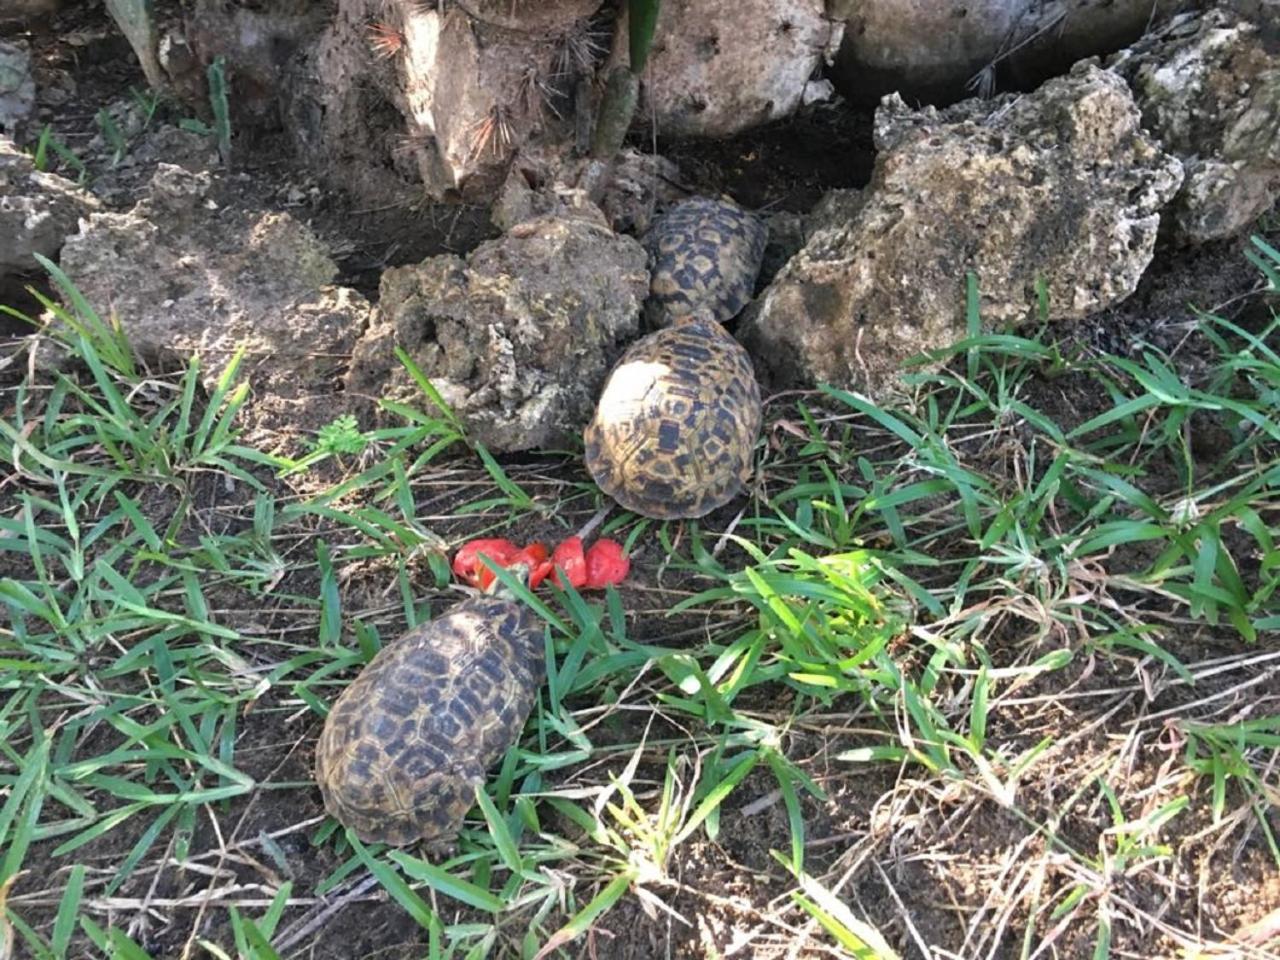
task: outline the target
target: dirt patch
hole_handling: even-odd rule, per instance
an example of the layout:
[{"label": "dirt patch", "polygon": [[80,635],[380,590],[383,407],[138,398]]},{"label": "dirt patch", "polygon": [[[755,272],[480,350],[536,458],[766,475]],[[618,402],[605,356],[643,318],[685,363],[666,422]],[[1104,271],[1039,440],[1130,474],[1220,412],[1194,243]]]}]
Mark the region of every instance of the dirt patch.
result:
[{"label": "dirt patch", "polygon": [[840,103],[803,110],[798,117],[724,140],[633,141],[637,149],[655,150],[673,161],[700,191],[712,195],[726,193],[748,208],[765,212],[786,211],[801,213],[810,211],[829,189],[860,188],[869,181],[875,157],[870,114]]}]

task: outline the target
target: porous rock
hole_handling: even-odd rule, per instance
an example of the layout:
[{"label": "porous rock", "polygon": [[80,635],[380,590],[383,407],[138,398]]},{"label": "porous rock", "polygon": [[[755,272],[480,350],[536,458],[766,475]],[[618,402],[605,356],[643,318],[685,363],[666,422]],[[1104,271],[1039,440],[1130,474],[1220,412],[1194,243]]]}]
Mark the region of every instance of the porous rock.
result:
[{"label": "porous rock", "polygon": [[33,254],[54,258],[67,236],[75,232],[79,217],[99,207],[97,200],[69,180],[52,173],[37,171],[32,158],[15,146],[12,140],[0,136],[0,275],[33,273],[41,270]]},{"label": "porous rock", "polygon": [[465,259],[447,254],[383,272],[378,320],[355,348],[347,392],[373,400],[390,399],[430,409],[426,399],[394,354],[396,346],[403,349],[461,419],[470,437],[497,451],[516,451],[572,442],[590,418],[605,375],[629,339],[638,333],[641,306],[649,288],[644,251],[634,239],[613,234],[599,211],[586,206],[572,216],[566,213],[526,220],[504,235],[481,245]]},{"label": "porous rock", "polygon": [[1033,0],[1000,53],[996,67],[1007,74],[1002,85],[1004,89],[1028,90],[1051,77],[1066,73],[1078,61],[1097,56],[1108,56],[1138,40],[1145,34],[1186,10],[1203,5],[1203,0]]},{"label": "porous rock", "polygon": [[826,16],[824,0],[666,0],[660,7],[652,50],[643,75],[642,98],[636,117],[651,118],[662,135],[721,138],[790,115],[802,102],[819,66],[833,58],[841,40],[843,24]]},{"label": "porous rock", "polygon": [[[130,140],[128,152],[116,163],[97,172],[92,184],[93,193],[108,207],[118,209],[143,194],[159,163],[165,163],[181,167],[195,174],[216,168],[219,161],[217,146],[210,137],[170,124],[151,123]],[[134,120],[130,110],[125,116],[126,122]]]},{"label": "porous rock", "polygon": [[0,40],[0,134],[15,138],[26,126],[30,115],[35,105],[35,85],[31,70],[30,51],[24,46]]},{"label": "porous rock", "polygon": [[952,344],[965,335],[964,290],[966,271],[978,275],[983,319],[990,325],[1016,324],[1036,311],[1038,282],[1046,284],[1051,318],[1079,318],[1130,295],[1151,259],[1162,209],[1181,184],[1181,165],[1141,130],[1139,113],[1125,84],[1115,75],[1087,63],[1029,96],[967,101],[944,110],[911,111],[898,96],[887,97],[876,117],[877,162],[869,188],[851,202],[837,205],[744,317],[743,338],[777,382],[840,384],[874,392],[892,383],[902,361],[920,352]]},{"label": "porous rock", "polygon": [[1187,177],[1173,207],[1178,236],[1195,244],[1228,237],[1247,229],[1280,195],[1280,43],[1268,44],[1262,24],[1221,7],[1202,14],[1183,16],[1115,58],[1111,66],[1130,81],[1147,127],[1183,162]]},{"label": "porous rock", "polygon": [[782,210],[764,211],[760,214],[766,225],[768,233],[760,274],[756,284],[766,287],[792,257],[798,253],[813,234],[824,227],[845,222],[852,218],[861,204],[862,191],[854,188],[837,188],[828,191],[810,211],[798,212]]},{"label": "porous rock", "polygon": [[584,203],[593,203],[603,212],[614,232],[640,235],[647,229],[657,210],[690,195],[678,166],[668,158],[625,147],[607,161],[573,154],[564,144],[547,142],[531,144],[514,157],[509,173],[490,210],[491,221],[504,231],[523,221],[581,208]]},{"label": "porous rock", "polygon": [[104,316],[114,313],[134,351],[141,357],[184,361],[193,354],[200,358],[206,384],[216,380],[237,348],[245,347],[244,370],[271,391],[290,395],[328,379],[369,319],[370,305],[354,291],[332,286],[338,270],[322,245],[306,226],[284,213],[221,209],[207,200],[211,177],[161,162],[152,179],[148,195],[127,213],[93,213],[63,246],[61,266],[95,310]]}]

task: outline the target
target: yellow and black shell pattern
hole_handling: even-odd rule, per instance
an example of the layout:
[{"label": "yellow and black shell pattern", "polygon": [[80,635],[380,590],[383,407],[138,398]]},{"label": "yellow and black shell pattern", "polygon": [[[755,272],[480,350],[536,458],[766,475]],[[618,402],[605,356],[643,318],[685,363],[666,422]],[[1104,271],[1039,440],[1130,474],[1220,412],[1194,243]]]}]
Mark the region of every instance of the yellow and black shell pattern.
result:
[{"label": "yellow and black shell pattern", "polygon": [[543,632],[536,616],[525,606],[496,595],[463,600],[381,649],[336,700],[324,724],[316,749],[315,772],[326,811],[365,842],[404,846],[419,842],[446,847],[455,839],[490,766],[503,757],[519,737],[546,673]]},{"label": "yellow and black shell pattern", "polygon": [[750,477],[754,449],[762,424],[762,401],[752,362],[746,350],[719,324],[706,318],[683,318],[632,343],[610,371],[593,417],[584,432],[586,466],[601,490],[629,511],[655,519],[700,518],[735,498]]},{"label": "yellow and black shell pattern", "polygon": [[643,238],[651,276],[650,292],[645,305],[646,317],[652,328],[664,327],[678,317],[703,315],[722,323],[730,321],[751,301],[763,260],[768,232],[762,220],[730,200],[696,197],[679,202],[655,219]]}]

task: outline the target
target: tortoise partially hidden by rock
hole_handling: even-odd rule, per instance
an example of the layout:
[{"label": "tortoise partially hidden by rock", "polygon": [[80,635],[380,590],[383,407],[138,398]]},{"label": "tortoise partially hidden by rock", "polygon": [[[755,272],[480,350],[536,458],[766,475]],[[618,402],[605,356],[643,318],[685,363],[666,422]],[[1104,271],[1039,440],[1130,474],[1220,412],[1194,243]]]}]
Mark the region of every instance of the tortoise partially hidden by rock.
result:
[{"label": "tortoise partially hidden by rock", "polygon": [[753,450],[762,424],[762,400],[751,359],[743,347],[716,322],[703,318],[683,318],[640,339],[625,351],[608,376],[594,416],[584,432],[585,458],[589,472],[603,491],[628,510],[655,519],[698,518],[727,503],[741,491],[750,474]]},{"label": "tortoise partially hidden by rock", "polygon": [[429,850],[450,848],[475,800],[474,788],[484,782],[486,770],[504,755],[518,738],[545,675],[543,632],[535,615],[525,605],[491,594],[462,601],[381,649],[336,700],[325,722],[316,751],[315,771],[326,811],[364,841],[403,846],[424,840]]},{"label": "tortoise partially hidden by rock", "polygon": [[642,240],[651,274],[650,295],[644,307],[650,327],[664,327],[678,317],[700,315],[723,323],[733,318],[751,301],[762,263],[769,231],[763,221],[729,200],[695,197],[676,204],[654,220]]}]

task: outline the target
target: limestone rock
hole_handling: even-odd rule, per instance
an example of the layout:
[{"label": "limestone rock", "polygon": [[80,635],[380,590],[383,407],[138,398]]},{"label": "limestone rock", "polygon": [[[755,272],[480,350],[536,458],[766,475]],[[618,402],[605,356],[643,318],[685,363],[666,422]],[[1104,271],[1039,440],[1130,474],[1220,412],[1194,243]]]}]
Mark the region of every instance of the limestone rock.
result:
[{"label": "limestone rock", "polygon": [[6,41],[0,41],[0,135],[16,138],[19,132],[23,130],[35,105],[35,85],[31,70],[30,54],[26,47]]},{"label": "limestone rock", "polygon": [[55,174],[36,171],[31,157],[17,148],[11,140],[0,136],[0,275],[40,272],[39,264],[32,258],[35,253],[52,258],[56,256],[67,236],[75,232],[78,218],[99,207],[97,200],[71,182]]},{"label": "limestone rock", "polygon": [[210,137],[169,124],[153,124],[129,140],[129,149],[119,162],[97,172],[92,184],[93,193],[108,207],[118,209],[132,203],[145,190],[158,165],[164,163],[181,167],[195,174],[213,169],[219,162],[217,146]]},{"label": "limestone rock", "polygon": [[1008,74],[1002,87],[1026,91],[1050,78],[1068,72],[1074,63],[1095,56],[1107,56],[1138,40],[1146,33],[1184,11],[1204,4],[1201,0],[1035,0],[1017,24],[1014,34],[1002,50],[999,68]]},{"label": "limestone rock", "polygon": [[1111,66],[1130,81],[1147,127],[1183,162],[1187,178],[1173,208],[1178,235],[1195,244],[1243,232],[1280,197],[1280,45],[1268,46],[1260,24],[1243,19],[1224,9],[1214,9],[1201,16],[1185,16],[1117,57]]},{"label": "limestone rock", "polygon": [[779,210],[760,213],[766,224],[768,233],[758,284],[767,286],[784,266],[801,250],[812,235],[823,228],[844,223],[851,219],[861,205],[862,190],[849,188],[837,188],[828,191],[810,211],[803,213]]},{"label": "limestone rock", "polygon": [[470,437],[497,451],[523,450],[573,442],[588,421],[608,369],[638,331],[641,306],[649,288],[644,251],[634,239],[612,234],[599,212],[587,208],[575,215],[548,216],[525,221],[503,236],[482,244],[469,257],[437,256],[416,265],[387,270],[382,277],[378,321],[356,347],[347,392],[371,399],[390,399],[430,409],[426,399],[394,355],[395,347],[402,347],[464,423]]},{"label": "limestone rock", "polygon": [[287,214],[224,210],[207,201],[211,177],[162,162],[152,178],[149,195],[129,213],[93,213],[63,247],[61,267],[100,315],[115,314],[135,352],[144,357],[185,359],[198,354],[207,383],[215,380],[239,345],[246,345],[245,371],[275,391],[289,394],[330,377],[367,322],[371,307],[355,292],[331,286],[338,270],[314,234]]},{"label": "limestone rock", "polygon": [[689,195],[678,166],[667,158],[624,147],[608,162],[584,156],[571,156],[564,145],[546,143],[523,148],[514,159],[506,179],[490,211],[491,221],[505,231],[526,220],[580,209],[591,202],[602,211],[616,233],[644,234],[657,210]]},{"label": "limestone rock", "polygon": [[843,23],[827,18],[823,0],[664,0],[660,9],[652,51],[642,79],[642,98],[636,117],[653,117],[659,132],[666,136],[724,137],[789,115],[805,100],[806,90],[820,65],[834,57],[841,40]]},{"label": "limestone rock", "polygon": [[1181,185],[1182,168],[1141,130],[1139,111],[1119,76],[1085,64],[1027,96],[965,102],[943,110],[912,111],[896,96],[887,97],[876,117],[877,161],[871,184],[861,195],[830,205],[825,220],[744,317],[743,339],[779,383],[831,382],[874,392],[891,383],[902,361],[922,351],[946,346],[965,336],[964,285],[967,270],[978,274],[983,319],[990,325],[1018,323],[1036,310],[1038,280],[1046,283],[1052,318],[1079,318],[1130,295],[1152,256],[1162,209]]}]

